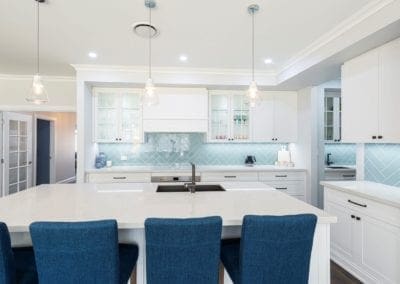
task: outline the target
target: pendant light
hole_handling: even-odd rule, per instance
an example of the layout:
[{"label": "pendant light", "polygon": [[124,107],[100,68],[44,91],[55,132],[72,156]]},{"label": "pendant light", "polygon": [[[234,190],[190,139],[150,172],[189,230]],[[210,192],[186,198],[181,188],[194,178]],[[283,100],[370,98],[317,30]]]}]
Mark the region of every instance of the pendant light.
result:
[{"label": "pendant light", "polygon": [[40,22],[39,20],[40,16],[39,11],[40,7],[40,3],[46,2],[43,0],[33,0],[36,1],[36,60],[36,73],[33,77],[32,85],[29,96],[26,99],[26,101],[35,104],[43,104],[48,102],[48,96],[45,88],[42,82],[42,79],[40,75]]},{"label": "pendant light", "polygon": [[149,50],[148,65],[148,78],[145,85],[144,91],[141,97],[141,101],[143,105],[149,106],[153,106],[158,104],[159,100],[156,91],[152,78],[152,66],[151,68],[152,60],[152,37],[156,35],[153,32],[151,20],[153,19],[151,17],[152,9],[156,7],[156,2],[153,0],[147,0],[145,1],[145,5],[149,10],[149,16],[148,39],[148,46]]},{"label": "pendant light", "polygon": [[252,80],[249,86],[248,90],[246,94],[248,98],[251,107],[255,107],[260,101],[260,96],[258,92],[258,88],[255,79],[255,74],[254,76],[255,70],[254,64],[255,50],[255,26],[254,19],[255,13],[259,10],[259,6],[256,4],[252,4],[247,9],[249,13],[252,17]]}]

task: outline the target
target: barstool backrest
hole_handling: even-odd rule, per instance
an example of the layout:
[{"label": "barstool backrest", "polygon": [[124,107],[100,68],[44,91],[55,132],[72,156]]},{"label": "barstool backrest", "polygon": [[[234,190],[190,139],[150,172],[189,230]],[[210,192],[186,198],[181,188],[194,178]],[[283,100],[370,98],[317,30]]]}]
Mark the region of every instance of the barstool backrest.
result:
[{"label": "barstool backrest", "polygon": [[101,221],[79,222],[38,222],[30,224],[30,231],[32,239],[39,278],[39,283],[119,283],[119,275],[118,240],[117,222],[114,220],[103,220]]},{"label": "barstool backrest", "polygon": [[205,218],[183,219],[163,219],[153,218],[147,219],[145,223],[146,245],[146,258],[147,280],[147,284],[162,284],[166,283],[183,284],[218,283],[218,277],[222,223],[221,217],[207,217]]},{"label": "barstool backrest", "polygon": [[287,284],[294,283],[299,284],[308,282],[311,252],[317,217],[312,214],[300,214],[302,215],[282,216],[255,216],[249,215],[244,217],[242,231],[242,235],[240,245],[240,283],[283,283]]},{"label": "barstool backrest", "polygon": [[0,284],[11,284],[15,283],[15,265],[13,253],[12,251],[10,237],[8,229],[5,223],[0,222]]}]

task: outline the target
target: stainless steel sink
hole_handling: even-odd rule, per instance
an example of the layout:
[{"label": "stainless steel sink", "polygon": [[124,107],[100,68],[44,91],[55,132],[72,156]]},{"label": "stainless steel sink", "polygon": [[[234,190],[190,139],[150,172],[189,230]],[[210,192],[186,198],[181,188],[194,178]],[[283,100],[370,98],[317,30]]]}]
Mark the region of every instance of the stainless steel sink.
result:
[{"label": "stainless steel sink", "polygon": [[[189,192],[188,188],[184,185],[159,185],[156,192]],[[195,191],[197,192],[216,191],[225,191],[225,190],[221,185],[217,185],[211,184],[210,185],[206,184],[202,185],[197,185],[196,183],[195,187]]]}]

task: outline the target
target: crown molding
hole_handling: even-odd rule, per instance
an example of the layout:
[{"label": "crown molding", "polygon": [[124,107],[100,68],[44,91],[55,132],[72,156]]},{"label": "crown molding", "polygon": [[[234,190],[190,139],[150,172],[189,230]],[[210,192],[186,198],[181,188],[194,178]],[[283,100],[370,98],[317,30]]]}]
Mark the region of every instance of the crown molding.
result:
[{"label": "crown molding", "polygon": [[[181,73],[189,74],[226,75],[224,74],[243,75],[248,75],[252,73],[251,69],[230,69],[208,68],[196,68],[174,67],[152,67],[152,73],[177,74],[183,74]],[[143,73],[147,74],[148,70],[148,66],[132,66],[110,65],[99,65],[77,64],[70,64],[77,71],[103,71],[124,72]],[[257,76],[269,75],[267,76],[276,75],[276,71],[255,70]]]},{"label": "crown molding", "polygon": [[74,106],[63,106],[49,105],[43,104],[45,105],[0,105],[0,110],[3,111],[18,111],[35,112],[39,112],[37,111],[44,112],[76,112],[76,107]]},{"label": "crown molding", "polygon": [[[54,81],[55,82],[62,82],[60,81],[67,82],[75,82],[76,80],[76,78],[72,76],[47,76],[45,75],[41,78],[45,81],[50,82]],[[32,76],[34,75],[29,75],[11,74],[0,74],[0,80],[32,80]]]}]

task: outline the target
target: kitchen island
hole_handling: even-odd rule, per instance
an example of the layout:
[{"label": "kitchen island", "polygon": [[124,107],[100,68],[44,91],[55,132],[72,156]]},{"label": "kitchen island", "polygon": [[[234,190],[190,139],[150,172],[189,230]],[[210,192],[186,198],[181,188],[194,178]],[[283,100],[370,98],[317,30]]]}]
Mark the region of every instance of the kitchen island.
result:
[{"label": "kitchen island", "polygon": [[220,184],[227,190],[223,192],[199,192],[192,194],[187,192],[173,193],[156,193],[157,184],[151,183],[121,184],[66,184],[44,185],[15,194],[0,199],[0,220],[8,224],[11,234],[13,246],[30,245],[29,224],[35,221],[81,221],[105,219],[114,219],[118,221],[120,242],[135,243],[139,245],[139,257],[137,265],[137,283],[146,283],[145,276],[145,255],[144,222],[146,218],[153,217],[176,218],[202,217],[216,215],[221,216],[223,220],[222,238],[239,237],[243,216],[248,214],[269,215],[284,215],[310,213],[317,215],[318,219],[312,252],[309,283],[330,283],[330,224],[336,222],[336,217],[276,190],[261,183],[255,182],[231,183],[227,182]]}]

